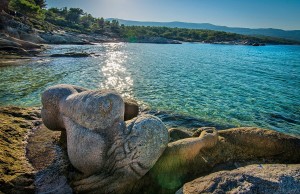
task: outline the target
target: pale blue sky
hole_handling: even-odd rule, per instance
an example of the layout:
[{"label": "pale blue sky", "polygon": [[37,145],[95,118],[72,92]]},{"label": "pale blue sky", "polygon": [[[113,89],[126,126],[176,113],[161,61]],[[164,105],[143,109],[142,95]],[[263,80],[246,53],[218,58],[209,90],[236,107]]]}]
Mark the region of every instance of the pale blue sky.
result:
[{"label": "pale blue sky", "polygon": [[143,21],[158,21],[162,22],[173,21],[191,22],[198,23],[211,23],[217,25],[221,25],[233,27],[266,28],[276,28],[290,30],[300,30],[300,0],[47,0],[48,7],[78,7],[91,14],[96,17],[115,18]]}]

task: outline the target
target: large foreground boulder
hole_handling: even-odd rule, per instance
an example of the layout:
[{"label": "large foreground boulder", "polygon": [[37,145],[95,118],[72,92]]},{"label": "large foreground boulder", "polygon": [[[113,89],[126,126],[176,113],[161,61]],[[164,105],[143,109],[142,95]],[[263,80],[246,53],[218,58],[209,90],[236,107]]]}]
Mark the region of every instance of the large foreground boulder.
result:
[{"label": "large foreground boulder", "polygon": [[245,193],[249,194],[260,193],[300,193],[300,165],[298,164],[291,165],[275,164],[267,164],[265,165],[257,164],[239,168],[231,171],[222,171],[211,174],[194,180],[185,184],[176,194],[186,194],[211,193],[215,194],[220,193]]},{"label": "large foreground boulder", "polygon": [[82,88],[70,85],[59,85],[48,88],[43,94],[42,97],[43,110],[42,108],[42,117],[45,125],[52,130],[59,130],[66,133],[67,141],[67,150],[69,159],[71,163],[79,172],[77,177],[74,182],[74,188],[76,192],[89,193],[125,193],[130,185],[138,180],[148,172],[156,162],[166,148],[168,141],[168,134],[167,130],[161,121],[156,117],[148,115],[144,115],[135,118],[125,123],[124,119],[125,105],[121,96],[113,91],[106,90],[98,91],[86,90]]}]

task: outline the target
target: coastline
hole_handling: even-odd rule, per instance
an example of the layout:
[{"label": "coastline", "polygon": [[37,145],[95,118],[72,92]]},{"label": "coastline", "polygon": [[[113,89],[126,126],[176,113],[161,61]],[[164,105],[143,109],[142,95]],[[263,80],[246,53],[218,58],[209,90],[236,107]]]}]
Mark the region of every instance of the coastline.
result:
[{"label": "coastline", "polygon": [[[187,43],[210,44],[225,45],[229,45],[236,46],[234,45],[245,46],[266,46],[265,44],[261,44],[255,45],[257,43],[232,42],[186,42],[166,39],[158,37],[152,37],[154,38],[135,40],[134,42],[121,39],[111,38],[107,38],[103,40],[96,42],[63,42],[47,43],[39,44],[42,48],[33,50],[25,49],[21,46],[12,48],[14,49],[10,51],[11,47],[6,50],[6,45],[0,44],[0,48],[2,52],[0,50],[0,67],[12,65],[21,65],[24,61],[30,61],[35,58],[52,57],[88,57],[93,55],[93,53],[63,53],[51,55],[41,55],[40,52],[47,50],[49,46],[54,45],[95,45],[105,43],[135,43],[140,44],[138,43],[155,44],[180,44]],[[28,42],[31,43],[33,42]]]},{"label": "coastline", "polygon": [[[216,44],[231,45],[263,46],[267,45],[257,39],[231,40],[229,41],[225,39],[216,38],[216,40],[198,41],[190,39],[183,40],[177,39],[171,39],[159,36],[147,36],[124,38],[122,36],[109,32],[102,33],[82,32],[77,32],[73,28],[73,30],[61,27],[55,26],[49,23],[45,24],[45,26],[50,25],[52,29],[44,30],[38,29],[30,25],[21,19],[8,14],[3,11],[0,14],[0,20],[2,24],[0,28],[0,54],[1,58],[0,63],[1,65],[16,64],[21,60],[36,57],[41,57],[39,53],[47,49],[47,45],[63,45],[67,44],[82,45],[90,45],[102,43],[116,43],[120,42],[131,43],[140,43],[163,44],[181,44],[185,42],[194,43]],[[32,18],[28,18],[32,23],[37,22]],[[40,22],[39,25],[43,25]]]}]

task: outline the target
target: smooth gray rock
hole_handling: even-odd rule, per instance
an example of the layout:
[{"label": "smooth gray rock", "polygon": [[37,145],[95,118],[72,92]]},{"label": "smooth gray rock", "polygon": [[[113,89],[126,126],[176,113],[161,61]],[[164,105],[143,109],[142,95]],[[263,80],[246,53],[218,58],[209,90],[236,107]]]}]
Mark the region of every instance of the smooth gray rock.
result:
[{"label": "smooth gray rock", "polygon": [[59,111],[60,101],[63,101],[70,95],[77,92],[71,85],[61,84],[62,85],[58,85],[50,87],[45,91],[43,93],[41,97],[42,106],[41,115],[44,123],[46,127],[52,130],[60,131],[65,130],[65,128],[61,114]]},{"label": "smooth gray rock", "polygon": [[[142,116],[135,118],[137,119],[131,120],[128,124],[127,130],[125,133],[130,137],[130,139],[125,146],[125,150],[129,152],[134,150],[132,148],[136,147],[136,152],[138,159],[137,163],[141,164],[135,166],[138,168],[143,168],[141,167],[151,168],[155,163],[163,152],[167,145],[169,141],[167,128],[163,124],[157,117],[149,115],[140,115]],[[143,155],[145,157],[140,157]]]},{"label": "smooth gray rock", "polygon": [[42,116],[45,126],[52,130],[57,130],[66,132],[68,157],[71,163],[77,170],[81,172],[74,183],[74,188],[76,192],[88,193],[111,192],[124,193],[125,189],[138,180],[148,172],[156,162],[162,154],[167,146],[169,139],[168,132],[161,120],[156,117],[148,115],[142,115],[131,120],[125,123],[124,119],[125,105],[121,96],[113,91],[106,90],[94,91],[71,85],[62,84],[48,88],[42,95]]},{"label": "smooth gray rock", "polygon": [[62,100],[60,104],[60,111],[62,115],[70,118],[78,124],[87,128],[93,130],[100,132],[106,132],[103,130],[108,130],[116,122],[123,121],[124,115],[124,102],[121,96],[115,92],[107,90],[101,91],[85,91],[80,93],[76,93],[69,96],[62,102]]},{"label": "smooth gray rock", "polygon": [[168,143],[168,134],[167,130],[161,121],[156,117],[149,115],[143,115],[127,122],[127,128],[121,127],[124,131],[114,137],[114,141],[109,147],[103,169],[101,171],[81,180],[74,182],[74,191],[81,193],[128,193],[130,190],[132,185],[145,175],[157,161],[163,153]]},{"label": "smooth gray rock", "polygon": [[100,131],[112,126],[114,122],[123,120],[124,114],[124,103],[122,98],[116,93],[112,91],[105,90],[101,91],[86,91],[84,88],[76,87],[75,88],[71,85],[62,84],[50,87],[42,94],[42,102],[43,108],[41,112],[44,123],[49,129],[54,130],[65,130],[65,126],[63,122],[63,116],[69,117],[73,120],[78,124],[86,127],[92,130]]},{"label": "smooth gray rock", "polygon": [[300,193],[300,165],[298,164],[291,165],[275,164],[267,164],[265,165],[257,164],[239,168],[231,171],[222,171],[211,174],[194,180],[185,184],[182,189],[176,192],[176,194],[186,193],[190,194],[203,193],[210,193],[214,194],[221,193],[243,193],[247,194],[262,193],[274,193],[278,194],[283,193]]}]

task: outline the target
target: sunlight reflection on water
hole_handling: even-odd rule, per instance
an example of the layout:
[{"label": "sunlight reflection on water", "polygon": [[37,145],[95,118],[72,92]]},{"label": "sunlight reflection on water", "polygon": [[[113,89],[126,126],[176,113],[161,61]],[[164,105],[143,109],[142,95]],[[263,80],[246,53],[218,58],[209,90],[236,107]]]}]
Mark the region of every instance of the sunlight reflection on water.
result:
[{"label": "sunlight reflection on water", "polygon": [[125,97],[132,97],[132,91],[133,81],[131,77],[131,75],[127,70],[124,64],[127,62],[127,56],[125,52],[121,51],[120,47],[124,47],[124,44],[120,43],[112,43],[107,45],[106,59],[103,66],[103,64],[100,65],[102,66],[101,70],[104,78],[100,85],[100,88],[110,89],[114,89],[120,93]]},{"label": "sunlight reflection on water", "polygon": [[[223,45],[193,44],[171,45],[114,43],[104,43],[97,45],[55,45],[50,49],[46,50],[44,54],[54,54],[70,52],[83,52],[94,53],[94,57],[80,58],[44,58],[26,62],[19,66],[9,66],[0,68],[0,105],[35,106],[41,106],[40,95],[48,87],[57,84],[70,84],[77,85],[91,89],[114,89],[124,97],[136,99],[140,103],[151,110],[166,111],[177,114],[190,116],[201,119],[201,124],[214,123],[219,126],[255,126],[300,135],[300,97],[299,93],[300,67],[300,46],[276,46],[254,47]],[[187,123],[199,123],[182,119]]]}]

